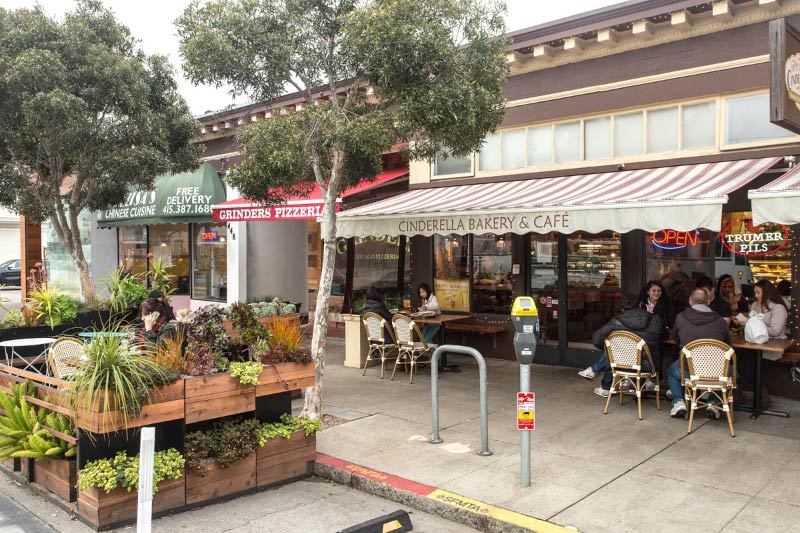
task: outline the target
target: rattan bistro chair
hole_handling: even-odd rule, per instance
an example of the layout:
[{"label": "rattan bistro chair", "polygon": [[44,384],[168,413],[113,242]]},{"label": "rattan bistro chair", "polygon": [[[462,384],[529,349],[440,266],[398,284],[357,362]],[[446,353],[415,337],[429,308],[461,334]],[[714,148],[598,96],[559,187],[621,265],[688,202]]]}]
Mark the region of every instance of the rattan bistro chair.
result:
[{"label": "rattan bistro chair", "polygon": [[[80,369],[76,363],[84,356],[84,343],[71,338],[61,338],[52,343],[48,351],[48,365],[54,377],[61,379],[66,379],[77,372]],[[72,360],[73,364],[67,364],[66,359]]]},{"label": "rattan bistro chair", "polygon": [[[608,335],[605,341],[605,349],[612,372],[612,383],[603,414],[608,414],[608,409],[612,398],[615,394],[619,394],[620,405],[623,405],[623,395],[627,393],[636,395],[638,407],[638,419],[642,420],[642,392],[648,379],[655,383],[654,393],[655,391],[657,409],[661,409],[658,371],[655,367],[649,348],[642,338],[630,332],[624,331],[614,331]],[[633,384],[633,391],[624,391],[622,385],[625,380],[630,380]],[[642,371],[643,356],[647,358],[651,371]]]},{"label": "rattan bistro chair", "polygon": [[[734,427],[733,400],[734,391],[737,385],[736,380],[736,358],[734,349],[726,343],[711,339],[699,339],[689,343],[681,350],[681,380],[684,384],[686,397],[690,399],[688,434],[692,432],[694,413],[700,407],[707,407],[712,404],[714,398],[720,402],[722,410],[726,413],[731,436],[735,437]],[[684,359],[688,373],[688,378],[684,373]]]},{"label": "rattan bistro chair", "polygon": [[[411,318],[399,314],[392,317],[392,322],[395,333],[395,337],[399,348],[399,353],[392,373],[391,380],[393,380],[399,364],[407,362],[410,366],[410,372],[409,383],[413,383],[415,366],[422,364],[430,364],[430,357],[438,345],[427,343],[417,324]],[[427,354],[428,360],[419,360]]]},{"label": "rattan bistro chair", "polygon": [[386,319],[375,313],[369,312],[363,314],[362,320],[366,334],[369,347],[362,376],[366,374],[367,368],[375,353],[380,356],[381,364],[380,379],[384,378],[386,359],[397,359],[397,351],[398,347],[394,338],[392,331],[386,327],[387,323]]}]

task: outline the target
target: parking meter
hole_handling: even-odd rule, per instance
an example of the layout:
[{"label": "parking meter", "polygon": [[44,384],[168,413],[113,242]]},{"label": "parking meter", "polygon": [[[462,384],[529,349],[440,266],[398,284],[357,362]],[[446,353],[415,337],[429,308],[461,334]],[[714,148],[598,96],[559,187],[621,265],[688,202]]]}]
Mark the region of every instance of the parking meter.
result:
[{"label": "parking meter", "polygon": [[528,365],[532,364],[536,348],[536,338],[539,328],[538,312],[533,298],[529,296],[522,296],[516,298],[513,304],[511,312],[512,320],[516,331],[514,337],[514,345],[517,359],[519,364],[524,365]]}]

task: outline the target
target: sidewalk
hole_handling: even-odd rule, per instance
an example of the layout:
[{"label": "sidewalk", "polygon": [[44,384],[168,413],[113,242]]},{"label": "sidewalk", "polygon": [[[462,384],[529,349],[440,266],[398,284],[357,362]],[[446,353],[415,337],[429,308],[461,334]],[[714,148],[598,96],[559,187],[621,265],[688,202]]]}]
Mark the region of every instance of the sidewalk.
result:
[{"label": "sidewalk", "polygon": [[603,400],[592,393],[592,384],[577,377],[575,369],[535,364],[531,375],[536,396],[536,430],[532,437],[532,487],[519,487],[519,435],[515,425],[515,394],[518,388],[518,366],[511,361],[488,360],[490,457],[478,457],[480,438],[477,367],[471,358],[450,357],[464,372],[440,375],[441,436],[445,443],[434,446],[427,441],[431,431],[430,376],[425,369],[412,386],[402,372],[394,382],[378,379],[379,368],[371,367],[363,378],[360,370],[343,367],[343,341],[329,338],[323,396],[326,413],[348,421],[318,434],[318,453],[363,467],[366,472],[385,473],[494,506],[589,533],[631,531],[692,531],[759,532],[793,530],[800,521],[800,427],[800,402],[775,399],[775,405],[793,414],[791,419],[762,417],[754,421],[745,413],[736,412],[736,438],[730,438],[725,420],[711,421],[699,416],[694,433],[686,435],[687,422],[669,418],[667,401],[658,412],[652,399],[644,401],[642,421],[637,420],[635,402],[629,399],[623,407],[614,401],[607,416],[602,414]]}]

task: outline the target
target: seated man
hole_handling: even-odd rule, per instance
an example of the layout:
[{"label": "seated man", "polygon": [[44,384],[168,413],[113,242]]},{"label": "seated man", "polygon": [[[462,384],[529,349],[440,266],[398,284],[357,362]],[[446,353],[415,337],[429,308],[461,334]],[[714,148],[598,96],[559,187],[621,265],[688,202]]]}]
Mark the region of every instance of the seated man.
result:
[{"label": "seated man", "polygon": [[[654,359],[654,363],[658,366],[660,361],[659,352],[662,328],[661,318],[657,315],[651,314],[640,307],[638,296],[631,294],[626,294],[621,298],[622,313],[610,321],[593,335],[593,346],[604,351],[595,364],[578,373],[582,377],[591,381],[601,370],[604,374],[600,387],[594,388],[594,393],[607,398],[612,381],[612,373],[605,350],[604,343],[609,334],[615,331],[626,331],[636,334],[646,342]],[[645,390],[652,390],[656,384],[649,381],[645,384]],[[644,371],[650,370],[648,361],[642,361]]]},{"label": "seated man", "polygon": [[[709,292],[702,288],[697,288],[690,294],[689,307],[676,317],[673,333],[674,340],[680,351],[686,344],[699,339],[714,339],[730,344],[731,340],[730,332],[727,322],[709,307]],[[680,418],[685,416],[687,409],[684,399],[684,388],[681,382],[680,357],[670,366],[668,373],[669,388],[672,395],[672,407],[670,415],[676,418]],[[707,409],[707,414],[714,418],[720,418],[719,409],[710,405]]]},{"label": "seated man", "polygon": [[733,315],[731,305],[720,295],[716,293],[716,289],[712,280],[708,276],[703,276],[696,281],[696,288],[704,289],[708,295],[708,302],[707,306],[714,312],[720,316],[728,324],[730,324]]}]

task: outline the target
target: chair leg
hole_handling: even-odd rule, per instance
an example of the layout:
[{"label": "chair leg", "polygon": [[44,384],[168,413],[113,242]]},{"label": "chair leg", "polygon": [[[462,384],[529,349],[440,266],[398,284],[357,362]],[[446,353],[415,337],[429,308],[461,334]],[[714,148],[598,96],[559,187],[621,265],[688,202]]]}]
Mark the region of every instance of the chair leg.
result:
[{"label": "chair leg", "polygon": [[727,408],[725,409],[731,437],[735,437],[735,433],[733,425],[733,406],[728,395],[727,391],[723,390],[722,394],[723,396],[723,404]]},{"label": "chair leg", "polygon": [[415,359],[413,354],[411,354],[410,357],[410,365],[411,367],[409,377],[409,384],[413,384],[414,373],[415,367]]},{"label": "chair leg", "polygon": [[655,374],[652,378],[654,381],[655,385],[654,390],[656,397],[656,401],[657,409],[661,411],[660,393],[659,376]]},{"label": "chair leg", "polygon": [[689,424],[687,433],[691,433],[693,424],[694,414],[696,409],[697,403],[697,397],[696,390],[692,390],[691,397],[691,404],[689,414]]},{"label": "chair leg", "polygon": [[642,420],[642,401],[641,384],[641,380],[637,376],[636,381],[636,395],[638,407],[638,416],[639,420]]},{"label": "chair leg", "polygon": [[390,380],[390,382],[394,380],[397,369],[398,366],[401,361],[401,359],[404,359],[405,354],[403,353],[399,353],[394,366]]},{"label": "chair leg", "polygon": [[612,383],[609,392],[604,410],[604,414],[607,414],[610,404],[611,399],[614,394],[616,382],[616,376],[612,376]]},{"label": "chair leg", "polygon": [[385,352],[381,352],[381,366],[380,379],[382,380],[384,379],[385,367],[385,360],[386,362]]}]

